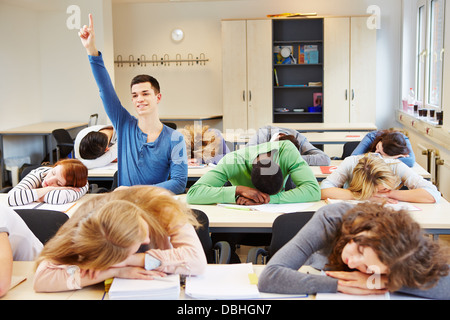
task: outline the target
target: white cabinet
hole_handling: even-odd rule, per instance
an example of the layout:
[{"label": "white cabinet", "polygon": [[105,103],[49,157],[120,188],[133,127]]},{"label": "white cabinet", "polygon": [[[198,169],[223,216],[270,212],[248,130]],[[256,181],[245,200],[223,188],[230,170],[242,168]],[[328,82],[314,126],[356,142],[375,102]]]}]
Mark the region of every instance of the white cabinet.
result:
[{"label": "white cabinet", "polygon": [[228,129],[257,129],[272,122],[272,43],[272,24],[270,19],[255,20],[222,20],[222,62],[223,84],[223,127],[224,131]]},{"label": "white cabinet", "polygon": [[350,123],[361,122],[375,123],[376,119],[376,29],[369,29],[366,23],[368,17],[331,17],[324,20],[324,116],[324,122]]}]

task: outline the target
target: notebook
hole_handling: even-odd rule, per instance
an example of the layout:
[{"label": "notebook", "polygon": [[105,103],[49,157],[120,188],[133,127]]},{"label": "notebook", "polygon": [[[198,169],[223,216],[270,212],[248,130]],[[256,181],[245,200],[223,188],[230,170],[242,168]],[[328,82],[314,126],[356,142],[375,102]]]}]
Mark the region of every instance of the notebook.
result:
[{"label": "notebook", "polygon": [[174,300],[179,299],[180,291],[180,277],[177,273],[176,275],[167,275],[166,277],[150,280],[130,279],[114,278],[111,285],[108,293],[111,300]]},{"label": "notebook", "polygon": [[186,279],[186,286],[185,291],[186,295],[196,299],[244,299],[259,298],[260,294],[258,290],[257,285],[253,279],[254,271],[251,263],[247,263],[245,264],[234,264],[212,265],[214,264],[207,265],[206,271],[202,275],[192,276]]}]

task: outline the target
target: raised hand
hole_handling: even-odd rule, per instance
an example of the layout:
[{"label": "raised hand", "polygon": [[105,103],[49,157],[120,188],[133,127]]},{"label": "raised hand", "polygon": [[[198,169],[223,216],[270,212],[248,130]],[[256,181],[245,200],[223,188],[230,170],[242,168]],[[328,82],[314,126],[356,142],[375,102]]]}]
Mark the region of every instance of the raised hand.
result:
[{"label": "raised hand", "polygon": [[93,18],[92,14],[89,14],[89,26],[84,25],[80,30],[78,33],[79,36],[83,45],[86,49],[88,54],[94,56],[98,56],[98,50],[96,49],[95,42],[95,35],[93,22]]}]

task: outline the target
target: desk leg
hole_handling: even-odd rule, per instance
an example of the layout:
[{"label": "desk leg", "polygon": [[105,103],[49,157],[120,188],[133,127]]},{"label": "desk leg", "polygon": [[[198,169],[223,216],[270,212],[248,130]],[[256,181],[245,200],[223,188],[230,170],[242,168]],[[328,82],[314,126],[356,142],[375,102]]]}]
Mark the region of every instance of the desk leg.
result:
[{"label": "desk leg", "polygon": [[48,152],[49,156],[49,160],[50,164],[54,164],[52,145],[52,135],[50,134],[44,136],[44,158]]},{"label": "desk leg", "polygon": [[4,156],[3,139],[3,135],[0,134],[0,154],[1,152],[0,159],[0,189],[2,189],[4,185],[5,169],[4,160]]}]

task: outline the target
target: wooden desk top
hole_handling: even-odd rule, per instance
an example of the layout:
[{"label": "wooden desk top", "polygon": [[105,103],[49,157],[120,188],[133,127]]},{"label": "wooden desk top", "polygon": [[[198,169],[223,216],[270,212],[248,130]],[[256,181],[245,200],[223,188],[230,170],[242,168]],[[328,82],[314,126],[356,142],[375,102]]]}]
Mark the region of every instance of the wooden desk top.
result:
[{"label": "wooden desk top", "polygon": [[164,116],[160,116],[160,120],[164,121],[165,120],[182,121],[209,120],[218,119],[220,119],[224,116],[221,114],[214,114],[212,115],[175,115],[169,116],[171,115]]},{"label": "wooden desk top", "polygon": [[277,127],[288,128],[300,131],[300,132],[307,131],[372,131],[377,129],[376,125],[372,123],[274,123],[270,124]]},{"label": "wooden desk top", "polygon": [[41,123],[36,123],[0,131],[0,134],[5,135],[28,134],[51,134],[53,130],[61,128],[68,130],[81,127],[87,126],[89,124],[86,122],[39,122]]}]

